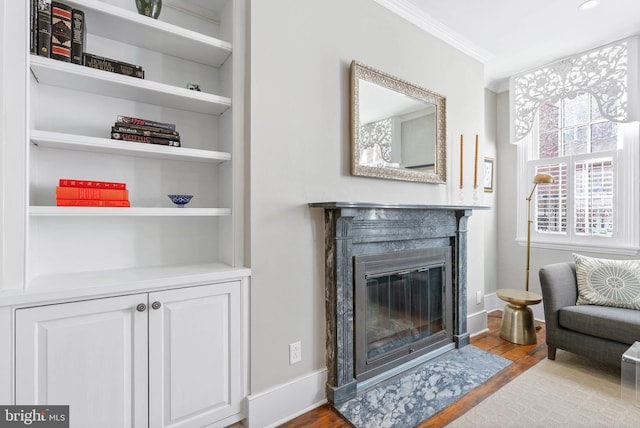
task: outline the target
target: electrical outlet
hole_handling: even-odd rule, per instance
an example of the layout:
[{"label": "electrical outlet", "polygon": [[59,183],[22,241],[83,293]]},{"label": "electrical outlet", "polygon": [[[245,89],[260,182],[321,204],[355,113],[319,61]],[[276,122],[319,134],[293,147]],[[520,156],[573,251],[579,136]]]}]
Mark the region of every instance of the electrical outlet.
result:
[{"label": "electrical outlet", "polygon": [[481,291],[477,291],[476,294],[476,304],[481,304],[482,302],[482,293]]},{"label": "electrical outlet", "polygon": [[302,358],[301,351],[301,342],[297,341],[299,342],[291,343],[289,346],[289,352],[290,364],[294,364],[300,362]]}]

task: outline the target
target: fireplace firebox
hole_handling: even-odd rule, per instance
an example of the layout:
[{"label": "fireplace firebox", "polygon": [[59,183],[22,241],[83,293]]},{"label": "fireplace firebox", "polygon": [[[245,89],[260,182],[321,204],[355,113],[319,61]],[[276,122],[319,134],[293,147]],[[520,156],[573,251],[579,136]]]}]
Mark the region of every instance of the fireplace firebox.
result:
[{"label": "fireplace firebox", "polygon": [[384,372],[405,362],[453,342],[452,311],[451,249],[448,247],[405,252],[398,252],[354,257],[355,313],[355,338],[356,380],[361,381]]},{"label": "fireplace firebox", "polygon": [[328,402],[338,406],[381,381],[454,348],[466,346],[469,342],[466,319],[467,315],[467,223],[473,209],[487,209],[479,206],[399,205],[338,202],[310,203],[311,207],[324,208],[326,337],[327,381],[326,389]]}]

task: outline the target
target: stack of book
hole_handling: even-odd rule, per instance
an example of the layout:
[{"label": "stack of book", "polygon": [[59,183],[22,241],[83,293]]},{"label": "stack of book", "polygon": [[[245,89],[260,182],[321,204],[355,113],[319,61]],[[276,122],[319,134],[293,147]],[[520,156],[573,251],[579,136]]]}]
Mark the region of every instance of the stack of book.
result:
[{"label": "stack of book", "polygon": [[49,0],[31,0],[31,17],[30,26],[31,30],[30,47],[31,53],[67,62],[83,64],[84,44],[86,33],[85,17],[83,10],[75,9],[65,3]]},{"label": "stack of book", "polygon": [[89,53],[85,53],[86,25],[84,12],[67,5],[61,2],[49,0],[31,0],[31,14],[30,29],[31,27],[30,49],[31,53],[63,61],[86,66],[92,68],[144,79],[144,71],[141,66]]},{"label": "stack of book", "polygon": [[114,125],[111,129],[111,139],[136,142],[180,147],[180,136],[176,129],[176,124],[167,123],[132,117],[119,115]]},{"label": "stack of book", "polygon": [[63,206],[105,207],[130,207],[130,202],[128,199],[128,191],[125,183],[68,179],[60,179],[58,188],[56,186],[56,206]]}]

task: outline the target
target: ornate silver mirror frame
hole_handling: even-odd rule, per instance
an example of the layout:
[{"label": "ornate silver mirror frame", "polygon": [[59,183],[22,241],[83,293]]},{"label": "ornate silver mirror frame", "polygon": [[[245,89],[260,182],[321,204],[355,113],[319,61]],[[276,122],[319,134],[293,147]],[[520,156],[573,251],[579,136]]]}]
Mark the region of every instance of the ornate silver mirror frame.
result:
[{"label": "ornate silver mirror frame", "polygon": [[[446,98],[438,94],[353,60],[351,64],[351,129],[352,175],[419,182],[442,184],[446,183]],[[412,138],[406,143],[405,136]]]}]

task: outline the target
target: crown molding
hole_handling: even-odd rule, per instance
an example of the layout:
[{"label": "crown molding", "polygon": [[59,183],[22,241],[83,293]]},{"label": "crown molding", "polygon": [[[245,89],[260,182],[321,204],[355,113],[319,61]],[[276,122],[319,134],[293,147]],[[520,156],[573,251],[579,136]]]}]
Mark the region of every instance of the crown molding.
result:
[{"label": "crown molding", "polygon": [[509,78],[504,78],[500,79],[495,79],[490,81],[486,83],[486,88],[498,94],[509,90]]},{"label": "crown molding", "polygon": [[440,39],[473,58],[483,63],[487,63],[494,55],[481,48],[474,43],[433,18],[425,12],[406,0],[372,0],[375,2],[408,21],[430,34]]}]

